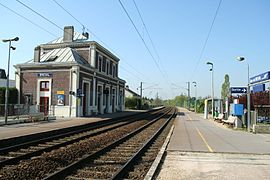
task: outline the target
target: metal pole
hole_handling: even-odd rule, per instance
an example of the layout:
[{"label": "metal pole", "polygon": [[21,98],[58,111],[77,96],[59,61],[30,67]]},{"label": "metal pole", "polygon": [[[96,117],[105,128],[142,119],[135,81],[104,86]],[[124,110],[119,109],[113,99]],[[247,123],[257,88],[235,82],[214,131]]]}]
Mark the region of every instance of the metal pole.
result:
[{"label": "metal pole", "polygon": [[212,64],[212,118],[214,118],[214,68]]},{"label": "metal pole", "polygon": [[9,88],[9,77],[10,61],[10,53],[11,45],[11,41],[9,41],[9,47],[8,58],[8,62],[7,77],[6,85],[5,98],[5,125],[7,125],[8,113],[8,104]]},{"label": "metal pole", "polygon": [[248,69],[248,77],[247,92],[248,90],[247,95],[247,105],[248,111],[247,120],[248,132],[250,132],[251,118],[250,120],[251,115],[250,112],[251,114],[250,109],[250,87],[249,78],[250,80],[249,75],[249,65],[247,61]]},{"label": "metal pole", "polygon": [[195,85],[195,113],[197,113],[197,85]]},{"label": "metal pole", "polygon": [[188,86],[188,110],[190,110],[190,82],[187,82]]},{"label": "metal pole", "polygon": [[141,99],[140,106],[140,110],[142,106],[142,88],[143,84],[142,86],[143,82],[141,82],[140,87],[140,101]]}]

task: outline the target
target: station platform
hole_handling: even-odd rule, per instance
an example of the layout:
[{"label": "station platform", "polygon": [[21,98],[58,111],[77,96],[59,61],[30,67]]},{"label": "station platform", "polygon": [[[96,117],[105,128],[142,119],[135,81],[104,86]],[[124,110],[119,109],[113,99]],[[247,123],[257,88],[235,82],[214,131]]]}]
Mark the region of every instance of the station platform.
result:
[{"label": "station platform", "polygon": [[21,123],[13,122],[15,123],[9,122],[9,124],[8,125],[4,125],[0,126],[0,140],[32,134],[43,132],[60,129],[75,126],[81,125],[89,123],[94,122],[105,120],[112,118],[122,117],[130,115],[134,115],[141,112],[145,112],[146,111],[138,110],[129,110],[131,111],[117,112],[118,113],[105,114],[94,117],[86,117],[64,118],[58,118],[54,120],[45,121],[41,121],[32,123]]},{"label": "station platform", "polygon": [[269,179],[270,175],[270,134],[254,134],[246,132],[245,129],[239,130],[235,130],[227,127],[210,119],[209,120],[203,119],[202,115],[180,108],[177,116],[174,121],[174,128],[170,136],[170,140],[166,148],[157,174],[155,179],[228,179]]}]

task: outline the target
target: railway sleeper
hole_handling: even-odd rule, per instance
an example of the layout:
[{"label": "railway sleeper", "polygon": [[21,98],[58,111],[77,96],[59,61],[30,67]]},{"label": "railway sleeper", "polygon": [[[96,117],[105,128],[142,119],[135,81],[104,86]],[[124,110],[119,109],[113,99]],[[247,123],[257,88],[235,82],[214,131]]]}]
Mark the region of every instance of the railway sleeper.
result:
[{"label": "railway sleeper", "polygon": [[78,170],[75,175],[73,173],[72,177],[77,177],[91,179],[106,179],[112,177],[116,171],[108,171],[108,169],[103,170],[105,171],[99,171],[83,170]]},{"label": "railway sleeper", "polygon": [[98,159],[99,160],[94,160],[94,163],[97,164],[104,164],[108,165],[121,164],[125,164],[127,160],[127,158],[121,159],[122,158],[116,159],[117,158],[108,159],[108,158],[104,160]]},{"label": "railway sleeper", "polygon": [[14,157],[8,156],[0,155],[0,161],[3,161],[7,159],[12,159]]},{"label": "railway sleeper", "polygon": [[10,152],[9,151],[8,156],[16,157],[17,156],[24,155],[25,153],[26,152],[21,152],[18,151],[14,152]]},{"label": "railway sleeper", "polygon": [[35,152],[36,150],[28,148],[26,149],[22,148],[24,149],[21,149],[17,152],[21,152],[25,154],[31,152]]}]

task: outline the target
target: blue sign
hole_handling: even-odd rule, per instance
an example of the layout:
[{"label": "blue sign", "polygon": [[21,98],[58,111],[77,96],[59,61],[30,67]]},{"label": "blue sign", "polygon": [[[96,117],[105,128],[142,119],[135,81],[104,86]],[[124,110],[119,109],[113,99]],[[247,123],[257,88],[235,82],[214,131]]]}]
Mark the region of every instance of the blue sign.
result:
[{"label": "blue sign", "polygon": [[265,91],[265,84],[257,84],[259,85],[254,85],[253,88],[253,92],[261,92]]},{"label": "blue sign", "polygon": [[245,87],[231,87],[230,90],[232,94],[235,93],[246,93],[247,92],[247,88]]},{"label": "blue sign", "polygon": [[251,78],[250,77],[250,82],[251,84],[260,82],[265,81],[270,79],[270,71],[266,72],[262,74],[255,76]]}]

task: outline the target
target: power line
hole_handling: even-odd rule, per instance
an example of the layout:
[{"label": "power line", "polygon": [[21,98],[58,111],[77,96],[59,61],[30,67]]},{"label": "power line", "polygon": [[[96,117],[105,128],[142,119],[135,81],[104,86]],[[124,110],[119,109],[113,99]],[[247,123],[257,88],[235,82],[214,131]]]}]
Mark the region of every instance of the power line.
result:
[{"label": "power line", "polygon": [[128,17],[134,28],[139,36],[148,52],[152,58],[155,64],[160,72],[163,76],[164,79],[166,80],[166,79],[156,60],[150,50],[142,36],[138,30],[135,24],[129,14],[124,6],[121,1],[122,0],[118,0],[121,6]]},{"label": "power line", "polygon": [[217,8],[215,12],[214,18],[213,19],[209,30],[205,41],[202,49],[200,53],[200,55],[198,59],[195,67],[192,74],[191,79],[192,79],[195,73],[196,69],[197,69],[200,62],[204,53],[205,49],[211,33],[216,19],[218,13],[222,2],[222,0],[220,0]]},{"label": "power line", "polygon": [[36,14],[41,17],[55,26],[62,30],[62,28],[55,23],[50,20],[44,16],[33,9],[25,4],[19,0],[15,0],[22,5]]},{"label": "power line", "polygon": [[55,0],[52,0],[60,7],[74,19],[84,28],[84,25],[74,16],[68,11],[59,3]]},{"label": "power line", "polygon": [[[94,36],[111,51],[116,55],[122,59],[123,60],[123,58],[118,54],[110,48],[110,46],[106,43],[97,35],[93,32],[85,25],[73,15],[65,8],[59,3],[55,0],[51,0],[54,2],[62,9],[67,13],[76,21],[84,28],[86,28],[87,32],[88,31]],[[123,61],[125,63],[129,66],[137,73],[143,76],[144,77],[146,76],[141,73],[136,69],[131,64],[126,61]],[[133,75],[135,74],[131,73],[129,74],[133,74]],[[140,77],[139,79],[141,79]]]},{"label": "power line", "polygon": [[[122,8],[126,14],[133,26],[143,43],[144,45],[151,57],[158,69],[165,81],[168,85],[170,88],[171,92],[172,92],[171,85],[170,87],[169,80],[161,69],[155,58],[151,52],[144,39],[140,33],[138,29],[130,16],[128,12],[121,1],[122,0],[119,0],[119,2]],[[139,13],[141,18],[142,18],[140,11]],[[144,21],[142,20],[145,27],[146,28]],[[138,7],[136,5],[136,7],[138,11]],[[148,34],[150,33],[147,30]]]},{"label": "power line", "polygon": [[[146,25],[143,19],[142,14],[141,14],[139,9],[135,1],[136,0],[133,0],[133,2],[135,6],[140,18],[145,29],[148,37],[150,41],[154,51],[158,59],[158,60],[161,64],[162,65],[161,68],[163,67],[164,75],[166,76],[165,80],[166,78],[169,82],[169,78],[167,73],[163,65],[162,64],[161,60],[160,59],[159,53],[158,53],[154,44],[151,37],[147,27],[146,26]],[[171,86],[170,87],[171,89]]]},{"label": "power line", "polygon": [[13,10],[1,3],[0,4],[1,6],[7,9],[13,13],[27,21],[35,26],[36,26],[46,32],[55,37],[57,37],[57,36],[44,28],[34,22],[22,15]]}]

